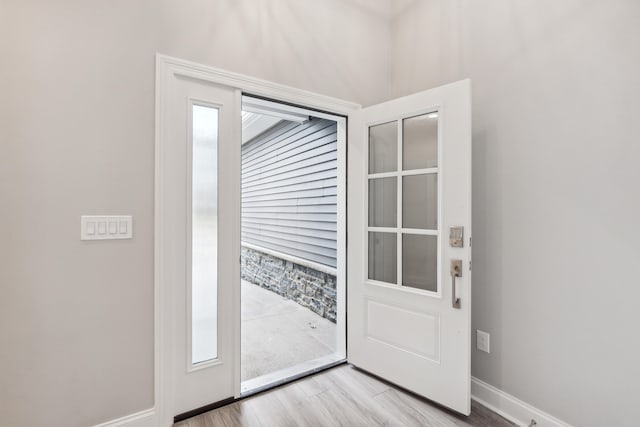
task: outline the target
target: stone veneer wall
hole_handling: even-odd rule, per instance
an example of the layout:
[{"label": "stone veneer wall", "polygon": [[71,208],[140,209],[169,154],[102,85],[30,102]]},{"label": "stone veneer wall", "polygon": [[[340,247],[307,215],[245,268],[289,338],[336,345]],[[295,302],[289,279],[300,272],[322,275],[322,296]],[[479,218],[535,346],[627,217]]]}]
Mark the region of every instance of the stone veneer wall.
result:
[{"label": "stone veneer wall", "polygon": [[241,275],[242,279],[269,290],[294,301],[303,306],[308,308],[317,314],[336,323],[336,276],[324,272],[248,248],[243,246],[241,254]]}]

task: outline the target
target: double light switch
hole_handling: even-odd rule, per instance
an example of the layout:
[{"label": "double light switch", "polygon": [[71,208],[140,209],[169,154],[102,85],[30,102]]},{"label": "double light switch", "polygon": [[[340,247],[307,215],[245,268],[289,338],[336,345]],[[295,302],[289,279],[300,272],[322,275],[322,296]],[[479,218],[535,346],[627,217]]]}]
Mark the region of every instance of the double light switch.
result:
[{"label": "double light switch", "polygon": [[132,228],[132,216],[120,215],[118,216],[81,216],[81,240],[96,240],[119,239],[129,239],[133,237]]}]

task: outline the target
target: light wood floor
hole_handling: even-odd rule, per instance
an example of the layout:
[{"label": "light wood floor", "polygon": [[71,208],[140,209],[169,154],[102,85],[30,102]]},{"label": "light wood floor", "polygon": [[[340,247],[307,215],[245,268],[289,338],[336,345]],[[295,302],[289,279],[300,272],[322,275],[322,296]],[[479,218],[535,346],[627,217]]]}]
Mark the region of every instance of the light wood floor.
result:
[{"label": "light wood floor", "polygon": [[178,423],[174,427],[253,426],[265,427],[298,426],[400,426],[440,427],[457,426],[500,427],[514,425],[481,405],[472,402],[472,414],[468,417],[461,416],[423,399],[417,397],[379,380],[349,365],[343,365],[332,369],[278,388],[251,397]]}]

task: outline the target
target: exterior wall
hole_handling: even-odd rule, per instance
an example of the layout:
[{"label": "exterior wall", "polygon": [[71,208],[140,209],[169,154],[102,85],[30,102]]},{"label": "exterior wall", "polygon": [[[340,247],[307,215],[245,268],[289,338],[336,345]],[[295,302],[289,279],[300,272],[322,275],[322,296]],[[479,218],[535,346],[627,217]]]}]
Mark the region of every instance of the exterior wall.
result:
[{"label": "exterior wall", "polygon": [[640,289],[639,285],[640,199],[638,190],[640,149],[640,1],[618,0],[613,2],[536,0],[417,0],[392,22],[392,69],[394,97],[471,77],[473,97],[473,278],[472,327],[491,332],[491,354],[472,350],[472,375],[575,426],[638,426],[637,408],[640,401],[640,341],[638,337]]},{"label": "exterior wall", "polygon": [[292,300],[321,316],[336,323],[336,276],[305,266],[248,248],[242,246],[241,264],[242,279]]},{"label": "exterior wall", "polygon": [[276,126],[243,145],[242,150],[242,241],[248,243],[333,267],[337,266],[337,126],[334,121],[313,118],[304,124],[285,122]]}]

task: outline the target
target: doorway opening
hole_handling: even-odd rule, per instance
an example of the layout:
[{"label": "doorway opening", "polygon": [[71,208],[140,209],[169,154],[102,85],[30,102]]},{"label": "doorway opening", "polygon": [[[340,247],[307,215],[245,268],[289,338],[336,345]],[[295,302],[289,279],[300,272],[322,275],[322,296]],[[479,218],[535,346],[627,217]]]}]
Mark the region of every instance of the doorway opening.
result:
[{"label": "doorway opening", "polygon": [[248,95],[242,98],[241,204],[241,395],[250,394],[341,362],[346,359],[345,287],[346,277],[346,118]]}]

